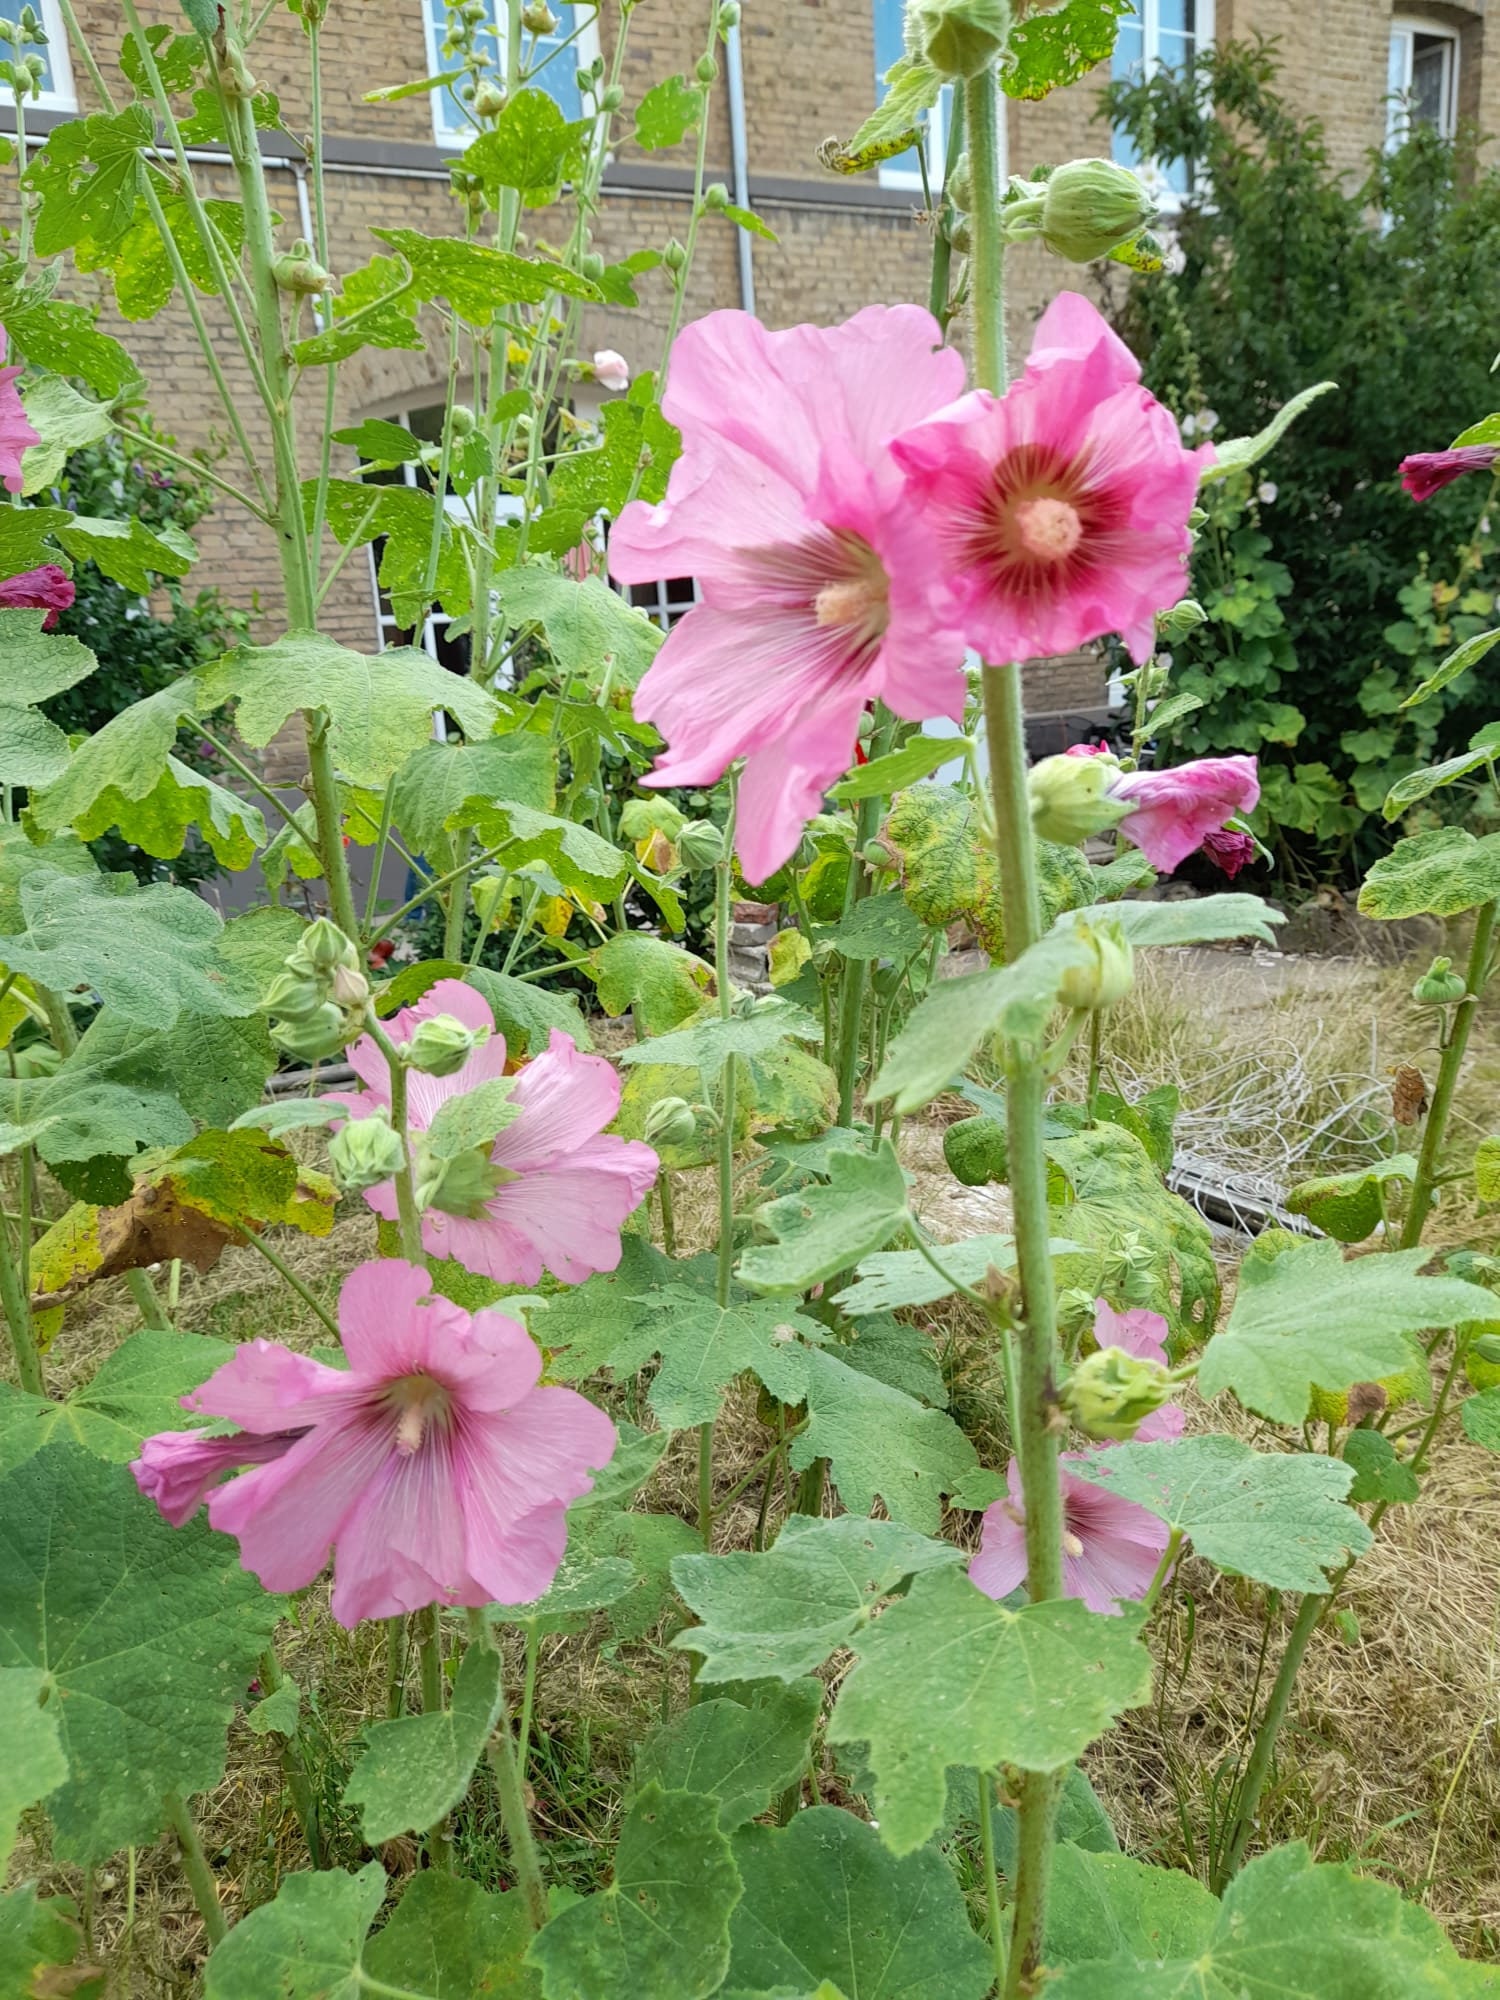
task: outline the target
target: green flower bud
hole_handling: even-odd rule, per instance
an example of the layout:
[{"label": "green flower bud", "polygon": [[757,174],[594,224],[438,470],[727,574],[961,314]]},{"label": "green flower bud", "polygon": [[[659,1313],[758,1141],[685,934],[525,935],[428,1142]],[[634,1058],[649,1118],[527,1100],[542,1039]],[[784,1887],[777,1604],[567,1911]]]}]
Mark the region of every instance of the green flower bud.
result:
[{"label": "green flower bud", "polygon": [[498,117],[508,103],[508,95],[504,87],[494,80],[487,78],[480,82],[474,93],[473,107],[477,115],[483,118]]},{"label": "green flower bud", "polygon": [[340,1190],[344,1192],[362,1192],[392,1178],[404,1168],[405,1160],[401,1139],[390,1125],[387,1113],[382,1109],[370,1116],[349,1120],[329,1141],[330,1164]]},{"label": "green flower bud", "polygon": [[277,1020],[271,1027],[271,1039],[286,1052],[306,1062],[315,1062],[336,1054],[358,1031],[358,1023],[351,1025],[344,1011],[328,1001],[306,1016]]},{"label": "green flower bud", "polygon": [[1005,205],[1004,218],[1007,234],[1013,238],[1040,236],[1057,255],[1075,263],[1088,263],[1105,256],[1140,233],[1154,218],[1156,210],[1139,179],[1127,168],[1102,158],[1071,161],[1055,169],[1043,183],[1022,183],[1027,193]]},{"label": "green flower bud", "polygon": [[601,94],[599,102],[601,110],[606,113],[614,113],[620,111],[625,99],[625,93],[623,87],[617,84],[608,86]]},{"label": "green flower bud", "polygon": [[310,924],[284,962],[288,970],[315,976],[330,972],[338,966],[360,969],[360,960],[356,948],[346,935],[328,918],[319,918]]},{"label": "green flower bud", "polygon": [[692,1108],[682,1097],[670,1096],[656,1100],[646,1115],[642,1129],[645,1140],[649,1145],[683,1147],[691,1145],[696,1137],[697,1120]]},{"label": "green flower bud", "polygon": [[464,438],[472,434],[476,426],[476,418],[474,410],[469,406],[455,403],[451,413],[450,424],[452,435],[456,438]]},{"label": "green flower bud", "polygon": [[361,1013],[368,1002],[370,991],[369,982],[363,970],[340,965],[334,971],[328,984],[328,997],[345,1010]]},{"label": "green flower bud", "polygon": [[413,1171],[415,1196],[419,1209],[437,1209],[446,1214],[474,1219],[484,1216],[486,1204],[501,1186],[519,1177],[514,1172],[494,1165],[486,1147],[476,1147],[446,1158],[433,1155],[423,1137],[418,1137],[414,1147]]},{"label": "green flower bud", "polygon": [[1119,768],[1113,759],[1103,756],[1072,756],[1063,754],[1042,759],[1029,770],[1027,780],[1033,827],[1039,838],[1070,846],[1116,826],[1128,814],[1129,805],[1109,797],[1109,790]]},{"label": "green flower bud", "polygon": [[730,198],[727,186],[722,183],[712,183],[703,192],[703,206],[706,212],[722,213],[729,205]]},{"label": "green flower bud", "polygon": [[963,256],[969,255],[972,250],[972,231],[968,218],[963,215],[955,218],[948,230],[948,239],[953,249]]},{"label": "green flower bud", "polygon": [[296,249],[277,254],[272,263],[272,274],[275,282],[281,289],[303,295],[327,293],[332,283],[331,274],[315,260],[304,246],[300,252]]},{"label": "green flower bud", "polygon": [[908,23],[913,26],[922,56],[946,78],[967,78],[980,74],[1005,47],[1011,29],[1011,11],[1006,0],[914,0],[908,11]]},{"label": "green flower bud", "polygon": [[687,253],[681,242],[675,238],[670,238],[663,249],[663,265],[675,274],[683,271],[687,263]]},{"label": "green flower bud", "polygon": [[1159,641],[1169,644],[1175,643],[1186,637],[1192,630],[1206,622],[1207,614],[1203,606],[1194,598],[1184,598],[1174,606],[1156,614],[1156,635]]},{"label": "green flower bud", "polygon": [[460,1070],[474,1049],[488,1039],[488,1030],[469,1030],[453,1016],[440,1014],[418,1024],[402,1052],[406,1066],[427,1075],[446,1077]]},{"label": "green flower bud", "polygon": [[602,276],[605,268],[605,258],[598,252],[587,252],[580,258],[580,269],[583,275],[591,280],[596,281]]},{"label": "green flower bud", "polygon": [[1435,958],[1428,970],[1412,987],[1412,998],[1417,1004],[1425,1006],[1440,1006],[1453,1004],[1464,998],[1467,992],[1467,983],[1463,976],[1453,970],[1451,958],[1441,955]]},{"label": "green flower bud", "polygon": [[1071,1348],[1084,1334],[1092,1332],[1097,1314],[1097,1299],[1095,1291],[1091,1287],[1075,1286],[1063,1289],[1057,1297],[1057,1316],[1059,1333]]},{"label": "green flower bud", "polygon": [[521,10],[521,23],[527,32],[539,36],[546,36],[555,33],[560,21],[544,0],[533,0]]},{"label": "green flower bud", "polygon": [[725,35],[740,23],[741,9],[738,0],[723,0],[718,9],[716,25],[720,34]]},{"label": "green flower bud", "polygon": [[1500,1364],[1500,1334],[1489,1332],[1481,1335],[1472,1341],[1469,1352],[1479,1359],[1491,1365]]},{"label": "green flower bud", "polygon": [[722,831],[709,820],[692,820],[682,828],[676,843],[682,863],[691,871],[715,867],[723,859],[724,845]]},{"label": "green flower bud", "polygon": [[1061,1392],[1061,1401],[1076,1424],[1095,1439],[1126,1440],[1132,1437],[1141,1422],[1172,1399],[1175,1385],[1172,1371],[1161,1361],[1136,1357],[1115,1346],[1097,1350],[1076,1366]]},{"label": "green flower bud", "polygon": [[263,1012],[294,1020],[311,1018],[324,1004],[326,997],[323,982],[304,974],[283,971],[275,977],[262,1000]]},{"label": "green flower bud", "polygon": [[699,58],[695,66],[695,75],[700,84],[711,85],[718,77],[718,66],[716,60],[710,55],[705,54]]},{"label": "green flower bud", "polygon": [[1077,925],[1077,932],[1092,948],[1090,963],[1069,968],[1060,983],[1059,998],[1063,1004],[1077,1011],[1094,1011],[1109,1007],[1125,996],[1133,985],[1133,948],[1116,921],[1108,921],[1091,926]]}]

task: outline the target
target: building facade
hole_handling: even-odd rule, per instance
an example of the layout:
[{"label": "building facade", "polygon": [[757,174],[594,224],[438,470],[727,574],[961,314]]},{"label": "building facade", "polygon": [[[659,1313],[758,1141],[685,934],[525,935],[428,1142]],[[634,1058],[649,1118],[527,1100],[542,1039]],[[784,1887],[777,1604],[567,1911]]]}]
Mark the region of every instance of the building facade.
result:
[{"label": "building facade", "polygon": [[[771,326],[840,319],[874,298],[925,300],[930,265],[919,162],[910,154],[868,175],[841,178],[818,165],[820,143],[852,134],[876,102],[880,75],[900,53],[902,0],[749,0],[712,102],[707,176],[742,190],[779,240],[763,242],[711,216],[702,228],[687,301],[689,316],[723,306],[750,306]],[[1324,120],[1334,161],[1352,176],[1412,118],[1450,130],[1461,117],[1500,131],[1500,0],[1366,0],[1136,0],[1115,50],[1116,75],[1154,63],[1181,64],[1215,38],[1275,37],[1287,95]],[[371,105],[368,92],[440,71],[446,0],[333,0],[324,34],[324,109],[334,272],[352,270],[379,248],[368,232],[377,223],[452,234],[462,227],[448,172],[464,147],[460,109],[444,90]],[[122,337],[142,367],[156,419],[188,453],[219,447],[223,422],[188,321],[175,300],[148,325],[121,324],[103,280],[77,276],[72,296],[88,299],[97,284],[102,326]],[[593,246],[609,261],[685,233],[693,179],[689,149],[647,153],[624,142],[606,172]],[[400,418],[420,435],[444,404],[443,355],[366,349],[341,371],[337,427],[375,416]],[[1092,77],[1041,102],[1009,104],[1007,140],[1012,167],[1126,149],[1098,115],[1108,64]],[[273,547],[251,522],[218,509],[198,526],[202,576],[277,629],[281,591]],[[664,75],[691,72],[707,35],[708,7],[693,0],[640,0],[631,12],[624,75],[627,108]],[[670,301],[664,272],[641,278],[639,309],[590,308],[581,349],[617,348],[635,372],[658,365]],[[256,82],[277,93],[289,133],[310,121],[302,27],[276,4],[252,45]],[[326,629],[349,645],[372,651],[395,636],[364,551],[345,564],[325,602]],[[601,9],[553,0],[561,37],[577,37],[537,79],[577,114],[576,61],[612,51],[620,26],[616,0]],[[26,119],[33,142],[62,118],[100,107],[56,19],[55,0],[35,0],[50,32],[48,90]],[[1034,716],[1086,718],[1104,694],[1096,661],[1079,658],[1034,667],[1027,694]],[[1054,291],[1088,277],[1027,245],[1013,257],[1012,337],[1022,353],[1035,317]],[[267,132],[262,141],[287,242],[309,234],[305,165],[295,139]],[[118,81],[120,14],[113,0],[76,0],[109,84]],[[255,407],[227,332],[218,349],[246,413]],[[304,397],[303,440],[311,471],[322,400],[315,388]],[[182,27],[178,0],[140,0],[144,20]],[[686,579],[650,606],[664,621],[692,596]],[[352,472],[354,452],[335,446],[335,471]],[[938,106],[928,144],[940,152],[944,106]],[[442,633],[430,627],[424,641],[441,653]],[[545,211],[527,225],[545,238]],[[218,179],[210,148],[202,171]]]}]

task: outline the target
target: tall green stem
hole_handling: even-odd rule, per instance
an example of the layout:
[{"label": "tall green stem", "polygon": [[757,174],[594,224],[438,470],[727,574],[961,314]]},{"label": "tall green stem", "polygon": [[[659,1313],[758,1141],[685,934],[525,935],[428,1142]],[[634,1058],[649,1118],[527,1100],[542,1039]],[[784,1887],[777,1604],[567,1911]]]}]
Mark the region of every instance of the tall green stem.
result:
[{"label": "tall green stem", "polygon": [[[719,1226],[716,1297],[721,1308],[730,1304],[734,1256],[734,1166],[737,1101],[737,1065],[733,1053],[724,1060],[718,1109],[719,1123],[717,1155]],[[719,1019],[728,1023],[732,1013],[729,953],[732,916],[733,849],[737,815],[737,775],[732,771],[729,778],[729,801],[723,833],[723,853],[716,867],[715,966]],[[698,1525],[705,1547],[711,1547],[713,1526],[713,1463],[714,1425],[712,1420],[699,1427],[698,1494]]]},{"label": "tall green stem", "polygon": [[[444,1712],[446,1684],[443,1668],[443,1651],[440,1612],[434,1604],[416,1615],[419,1631],[419,1658],[423,1715],[439,1716]],[[452,1849],[445,1817],[427,1831],[427,1848],[430,1865],[452,1872]]]},{"label": "tall green stem", "polygon": [[1007,1963],[1007,1936],[1002,1915],[993,1825],[995,1781],[993,1772],[981,1771],[978,1776],[979,1833],[985,1876],[986,1908],[995,1973],[995,1992],[1003,1992]]},{"label": "tall green stem", "polygon": [[366,1029],[387,1063],[390,1081],[390,1118],[392,1127],[402,1141],[405,1163],[395,1179],[402,1256],[420,1268],[425,1267],[420,1215],[416,1200],[412,1171],[408,1116],[407,1074],[400,1052],[390,1040],[371,1008],[366,1012]]},{"label": "tall green stem", "polygon": [[1467,991],[1454,1010],[1426,1123],[1402,1239],[1403,1249],[1419,1245],[1432,1204],[1433,1191],[1453,1102],[1474,1020],[1488,978],[1490,954],[1500,902],[1492,900],[1479,908],[1466,974]]},{"label": "tall green stem", "polygon": [[1237,1793],[1229,1838],[1216,1866],[1212,1885],[1218,1894],[1238,1870],[1255,1827],[1256,1813],[1270,1770],[1276,1742],[1304,1656],[1331,1598],[1323,1595],[1305,1595],[1301,1603],[1260,1722],[1247,1766]]},{"label": "tall green stem", "polygon": [[164,1801],[166,1816],[177,1838],[181,1864],[196,1906],[203,1921],[210,1946],[217,1946],[227,1934],[228,1928],[219,1899],[217,1885],[206,1857],[190,1807],[179,1794],[169,1794]]},{"label": "tall green stem", "polygon": [[[502,1665],[500,1715],[487,1749],[496,1783],[507,1841],[531,1927],[539,1930],[547,1921],[546,1893],[541,1867],[526,1805],[525,1790],[506,1701]],[[469,1612],[471,1641],[491,1647],[499,1659],[503,1658],[482,1610]]]},{"label": "tall green stem", "polygon": [[0,1305],[3,1309],[21,1387],[29,1394],[38,1396],[45,1393],[40,1359],[34,1337],[29,1304],[16,1261],[12,1254],[6,1226],[0,1221]]}]

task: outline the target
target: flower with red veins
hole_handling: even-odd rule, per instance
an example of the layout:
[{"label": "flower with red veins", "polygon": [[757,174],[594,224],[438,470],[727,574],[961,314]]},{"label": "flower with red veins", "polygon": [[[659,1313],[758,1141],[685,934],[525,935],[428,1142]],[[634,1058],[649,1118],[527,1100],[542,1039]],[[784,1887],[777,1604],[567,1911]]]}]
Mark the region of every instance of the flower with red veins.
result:
[{"label": "flower with red veins", "polygon": [[1086,299],[1064,292],[1047,308],[1025,370],[1002,398],[977,390],[899,437],[892,448],[906,472],[914,505],[936,525],[947,589],[947,608],[971,645],[995,662],[1066,653],[1115,631],[1139,663],[1154,650],[1156,614],[1184,596],[1190,541],[1187,522],[1212,446],[1185,451],[1174,418],[1140,384],[1138,362]]},{"label": "flower with red veins", "polygon": [[[432,1293],[429,1273],[403,1261],[381,1260],[360,1265],[346,1278],[339,1300],[340,1330],[349,1367],[336,1369],[262,1338],[247,1343],[182,1404],[240,1427],[227,1438],[170,1432],[148,1439],[132,1469],[139,1486],[179,1526],[207,1494],[210,1526],[239,1539],[242,1564],[274,1592],[303,1589],[334,1559],[333,1614],[345,1626],[437,1605],[526,1604],[548,1588],[565,1553],[567,1505],[591,1489],[593,1473],[608,1464],[617,1443],[612,1421],[583,1395],[565,1387],[539,1386],[543,1356],[521,1326],[495,1310],[471,1315]],[[226,1484],[217,1484],[226,1471],[249,1466]]]},{"label": "flower with red veins", "polygon": [[[1062,1570],[1064,1595],[1081,1599],[1093,1612],[1117,1614],[1120,1600],[1139,1600],[1147,1594],[1168,1541],[1168,1525],[1136,1504],[1067,1474],[1065,1468],[1086,1455],[1062,1453],[1060,1459],[1064,1514]],[[1024,1583],[1027,1572],[1025,1515],[1018,1463],[1013,1457],[1006,1471],[1008,1496],[993,1503],[982,1516],[980,1549],[969,1565],[970,1580],[988,1596],[1000,1600]]]},{"label": "flower with red veins", "polygon": [[[397,1014],[385,1029],[391,1040],[404,1046],[421,1022],[443,1013],[488,1036],[457,1070],[443,1077],[407,1071],[408,1121],[413,1134],[425,1131],[443,1103],[489,1080],[515,1075],[511,1101],[520,1114],[500,1132],[486,1154],[438,1186],[422,1216],[423,1249],[502,1283],[535,1284],[545,1268],[567,1284],[617,1267],[622,1253],[620,1229],[655,1180],[659,1160],[652,1147],[605,1132],[620,1107],[620,1078],[606,1059],[581,1054],[569,1037],[554,1029],[547,1048],[515,1070],[507,1064],[506,1044],[480,994],[459,980],[436,982],[420,1003]],[[390,1070],[372,1038],[364,1036],[347,1053],[365,1091],[331,1095],[357,1118],[390,1110]],[[398,1219],[395,1183],[386,1181],[364,1191],[365,1200],[381,1217]]]},{"label": "flower with red veins", "polygon": [[906,719],[961,718],[965,691],[962,641],[936,609],[936,544],[920,509],[911,506],[889,440],[946,405],[963,388],[963,364],[925,310],[871,305],[840,326],[769,331],[741,311],[717,311],[687,327],[675,343],[663,411],[683,437],[662,503],[632,502],[610,532],[611,574],[626,585],[694,575],[702,601],[674,626],[635,694],[635,714],[659,728],[668,746],[649,782],[662,786],[707,785],[744,757],[736,842],[746,880],[763,882],[794,853],[803,827],[850,764],[861,712],[875,698]]},{"label": "flower with red veins", "polygon": [[[7,491],[16,495],[23,491],[22,454],[26,448],[42,441],[27,418],[15,381],[23,371],[21,366],[0,367],[0,475]],[[5,329],[0,327],[0,361],[4,360],[8,337]]]},{"label": "flower with red veins", "polygon": [[75,587],[71,578],[58,565],[46,564],[0,581],[0,609],[44,609],[47,613],[41,626],[45,632],[56,628],[60,611],[70,608],[75,600]]},{"label": "flower with red veins", "polygon": [[1399,472],[1403,487],[1416,502],[1423,502],[1462,476],[1476,472],[1490,473],[1495,465],[1500,446],[1484,444],[1456,447],[1441,451],[1409,455],[1400,463]]},{"label": "flower with red veins", "polygon": [[1218,828],[1206,834],[1201,844],[1201,850],[1231,881],[1245,867],[1254,862],[1257,854],[1257,845],[1253,837],[1247,833],[1227,828]]}]

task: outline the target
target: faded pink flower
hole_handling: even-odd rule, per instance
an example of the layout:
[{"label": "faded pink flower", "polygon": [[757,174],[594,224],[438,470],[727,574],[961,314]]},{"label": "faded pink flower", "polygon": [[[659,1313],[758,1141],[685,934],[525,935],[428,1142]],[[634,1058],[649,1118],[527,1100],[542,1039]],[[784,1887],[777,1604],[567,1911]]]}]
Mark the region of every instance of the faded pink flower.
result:
[{"label": "faded pink flower", "polygon": [[1457,479],[1471,472],[1490,472],[1494,468],[1500,447],[1492,444],[1453,447],[1447,450],[1409,455],[1400,464],[1399,471],[1403,487],[1416,502],[1423,502]]},{"label": "faded pink flower", "polygon": [[[422,1214],[423,1248],[502,1283],[535,1284],[545,1267],[566,1283],[577,1283],[595,1272],[615,1270],[621,1255],[620,1226],[650,1188],[658,1168],[657,1156],[649,1146],[603,1132],[619,1108],[622,1085],[606,1059],[581,1054],[567,1036],[554,1029],[546,1051],[526,1062],[515,1075],[511,1099],[522,1113],[498,1135],[489,1153],[494,1189],[456,1213],[432,1206]],[[416,1005],[397,1014],[385,1030],[398,1045],[407,1041],[421,1021],[447,1013],[469,1028],[492,1031],[457,1072],[443,1078],[407,1072],[408,1118],[413,1132],[425,1131],[442,1103],[506,1073],[506,1046],[481,995],[461,981],[442,980]],[[390,1106],[388,1066],[372,1039],[365,1035],[350,1048],[347,1058],[367,1089],[338,1096],[356,1118]],[[364,1199],[381,1215],[394,1221],[398,1212],[393,1182],[367,1189]]]},{"label": "faded pink flower", "polygon": [[1233,816],[1251,812],[1259,801],[1257,763],[1252,755],[1197,760],[1168,769],[1123,773],[1110,785],[1110,797],[1130,803],[1130,813],[1120,824],[1120,830],[1159,871],[1170,873]]},{"label": "faded pink flower", "polygon": [[[1094,1612],[1115,1614],[1120,1599],[1137,1600],[1146,1595],[1169,1537],[1167,1525],[1146,1509],[1062,1472],[1064,1511],[1063,1587],[1065,1595],[1082,1599]],[[1024,1583],[1027,1570],[1022,1494],[1018,1462],[1012,1457],[1006,1472],[1008,1497],[992,1503],[982,1517],[980,1549],[970,1563],[968,1575],[981,1592],[1000,1600]],[[1064,1453],[1059,1460],[1064,1469],[1087,1455]]]},{"label": "faded pink flower", "polygon": [[922,514],[908,499],[888,441],[946,404],[962,388],[964,365],[925,310],[871,305],[837,328],[802,326],[772,333],[741,311],[717,311],[687,327],[675,343],[663,412],[682,432],[683,446],[662,504],[632,503],[615,524],[608,544],[611,573],[625,584],[694,575],[703,601],[675,625],[635,694],[635,714],[659,728],[668,746],[649,783],[707,785],[744,756],[736,843],[747,880],[763,882],[794,853],[804,824],[851,763],[860,715],[874,697],[908,720],[963,714],[963,645],[933,609],[936,546]]},{"label": "faded pink flower", "polygon": [[42,626],[43,631],[52,631],[57,625],[59,612],[72,606],[76,596],[74,582],[58,565],[46,564],[0,581],[0,608],[44,609],[47,613]]},{"label": "faded pink flower", "polygon": [[[23,490],[22,454],[26,448],[39,443],[40,437],[27,418],[14,381],[23,371],[22,366],[0,367],[0,475],[7,491],[16,495]],[[4,361],[8,340],[8,332],[0,326],[0,361]]]},{"label": "faded pink flower", "polygon": [[[1102,1296],[1096,1300],[1096,1314],[1093,1331],[1098,1348],[1117,1347],[1137,1359],[1168,1363],[1168,1324],[1163,1316],[1143,1307],[1116,1312]],[[1179,1404],[1168,1403],[1153,1412],[1137,1426],[1133,1441],[1144,1442],[1180,1437],[1185,1425],[1185,1413]],[[1096,1450],[1109,1449],[1111,1440],[1099,1440]]]},{"label": "faded pink flower", "polygon": [[1187,585],[1188,517],[1213,447],[1184,450],[1173,416],[1139,384],[1139,364],[1089,301],[1065,292],[1053,300],[1038,327],[1026,370],[1002,398],[977,390],[895,440],[893,450],[906,471],[913,498],[938,529],[951,613],[969,643],[995,662],[1066,653],[1111,631],[1120,633],[1133,657],[1143,663],[1153,651],[1156,613],[1180,600]]},{"label": "faded pink flower", "polygon": [[[245,1345],[182,1405],[240,1425],[240,1435],[215,1439],[171,1432],[148,1439],[132,1469],[139,1486],[175,1526],[184,1523],[207,1493],[210,1525],[239,1539],[242,1563],[272,1591],[296,1591],[313,1581],[334,1553],[333,1615],[345,1626],[441,1604],[527,1603],[547,1589],[565,1553],[567,1505],[592,1487],[591,1473],[609,1463],[617,1441],[611,1420],[576,1390],[538,1386],[543,1357],[522,1327],[494,1310],[471,1316],[431,1292],[429,1274],[405,1262],[384,1260],[360,1265],[346,1277],[338,1305],[347,1372],[260,1338]],[[214,1483],[225,1470],[252,1466],[223,1486]]]},{"label": "faded pink flower", "polygon": [[596,351],[593,356],[593,373],[600,386],[614,393],[624,393],[630,386],[630,372],[628,364],[622,355],[615,350],[605,349]]}]

